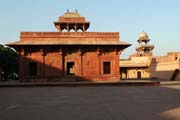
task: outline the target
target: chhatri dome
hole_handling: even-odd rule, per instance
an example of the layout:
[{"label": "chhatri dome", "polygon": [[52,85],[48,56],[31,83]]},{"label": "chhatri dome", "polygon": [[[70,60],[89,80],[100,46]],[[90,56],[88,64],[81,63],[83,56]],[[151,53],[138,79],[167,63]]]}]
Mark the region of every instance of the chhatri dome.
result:
[{"label": "chhatri dome", "polygon": [[139,41],[149,41],[150,40],[146,32],[142,31],[144,32],[141,32],[139,37],[138,40]]},{"label": "chhatri dome", "polygon": [[154,45],[149,45],[149,42],[150,40],[146,32],[142,31],[144,32],[141,32],[139,37],[137,41],[138,41],[139,45],[136,49],[138,55],[143,56],[152,56],[152,51],[154,47]]}]

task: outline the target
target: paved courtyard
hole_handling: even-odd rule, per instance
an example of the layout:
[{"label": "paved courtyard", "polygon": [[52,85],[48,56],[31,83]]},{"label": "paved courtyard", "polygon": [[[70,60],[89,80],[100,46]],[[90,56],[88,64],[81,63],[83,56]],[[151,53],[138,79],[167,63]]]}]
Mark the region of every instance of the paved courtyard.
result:
[{"label": "paved courtyard", "polygon": [[107,87],[40,87],[18,88],[0,88],[0,120],[180,120],[180,85],[164,85],[162,86],[141,86]]}]

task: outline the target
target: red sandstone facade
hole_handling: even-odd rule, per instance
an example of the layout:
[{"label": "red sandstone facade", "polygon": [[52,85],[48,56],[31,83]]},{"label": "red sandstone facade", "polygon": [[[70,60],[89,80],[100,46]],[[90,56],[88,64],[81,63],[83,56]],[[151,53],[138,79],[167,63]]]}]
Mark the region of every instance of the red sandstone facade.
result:
[{"label": "red sandstone facade", "polygon": [[54,23],[59,32],[21,32],[20,37],[20,41],[15,42],[8,45],[16,49],[20,56],[20,68],[19,79],[24,82],[29,81],[35,82],[58,81],[120,81],[119,60],[119,56],[123,49],[131,45],[118,40],[119,38],[119,32],[86,32],[89,26],[90,22],[85,21],[85,18],[81,16],[77,12],[69,12],[69,11],[59,18],[59,21]]}]

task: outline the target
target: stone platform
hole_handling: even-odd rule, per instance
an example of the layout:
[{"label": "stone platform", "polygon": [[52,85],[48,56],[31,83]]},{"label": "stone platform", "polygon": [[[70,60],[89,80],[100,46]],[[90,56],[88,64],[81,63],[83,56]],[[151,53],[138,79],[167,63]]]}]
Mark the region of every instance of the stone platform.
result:
[{"label": "stone platform", "polygon": [[0,87],[85,87],[106,86],[156,86],[160,85],[160,82],[158,81],[138,80],[128,80],[124,81],[125,80],[118,82],[52,82],[38,83],[22,82],[15,81],[11,82],[0,82]]}]

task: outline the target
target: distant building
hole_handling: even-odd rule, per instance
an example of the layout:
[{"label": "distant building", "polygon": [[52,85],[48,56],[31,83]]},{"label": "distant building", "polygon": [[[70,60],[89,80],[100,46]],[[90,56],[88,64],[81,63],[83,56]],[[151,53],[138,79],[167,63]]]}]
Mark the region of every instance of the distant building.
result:
[{"label": "distant building", "polygon": [[150,40],[147,34],[148,33],[142,32],[139,37],[138,41],[139,45],[136,49],[137,53],[134,54],[129,57],[129,59],[121,59],[120,62],[120,74],[122,79],[151,79],[170,80],[180,80],[180,76],[179,72],[180,66],[180,52],[173,52],[169,53],[165,56],[161,56],[153,57],[153,51],[154,45],[150,45],[149,42]]},{"label": "distant building", "polygon": [[20,57],[20,71],[19,75],[20,77],[20,81],[40,82],[53,81],[82,81],[80,80],[89,81],[120,81],[119,66],[119,57],[122,51],[130,45],[126,43],[119,40],[119,32],[86,32],[90,25],[90,22],[86,21],[85,17],[81,16],[78,12],[69,12],[69,10],[62,16],[60,16],[58,21],[53,23],[59,32],[21,32],[19,41],[7,45],[14,48],[19,53]]},{"label": "distant building", "polygon": [[180,74],[179,69],[180,71],[180,52],[168,52],[170,53],[166,53],[168,54],[164,56],[160,56],[154,57],[152,58],[151,63],[149,69],[150,67],[150,77],[153,78],[157,78],[163,80],[180,80]]}]

